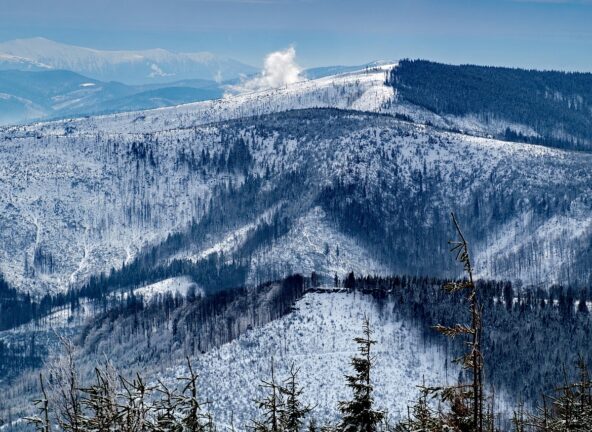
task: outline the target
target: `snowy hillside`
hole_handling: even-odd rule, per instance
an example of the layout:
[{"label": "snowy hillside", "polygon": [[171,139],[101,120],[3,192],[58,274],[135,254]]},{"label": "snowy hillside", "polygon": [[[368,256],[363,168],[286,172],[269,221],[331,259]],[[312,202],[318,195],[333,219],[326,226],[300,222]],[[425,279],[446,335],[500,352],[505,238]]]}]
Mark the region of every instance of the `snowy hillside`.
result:
[{"label": "snowy hillside", "polygon": [[[300,369],[299,381],[304,389],[303,400],[314,407],[314,416],[321,423],[334,422],[338,416],[337,401],[351,398],[350,390],[346,387],[344,375],[351,372],[350,357],[356,354],[356,345],[352,338],[359,336],[364,316],[369,316],[377,343],[374,350],[376,365],[372,375],[375,387],[375,397],[377,406],[388,411],[392,421],[407,415],[407,408],[417,395],[417,386],[424,381],[427,385],[454,384],[458,377],[458,368],[450,362],[446,367],[444,347],[424,343],[418,330],[413,325],[397,316],[396,310],[391,303],[379,310],[376,303],[366,296],[342,293],[309,293],[296,304],[296,310],[287,316],[251,331],[233,342],[195,358],[194,365],[199,372],[203,398],[209,400],[215,417],[221,424],[230,424],[231,418],[240,430],[244,430],[258,414],[252,401],[263,396],[260,380],[269,379],[271,358],[273,358],[277,380],[285,379],[291,364]],[[171,375],[186,373],[183,364],[164,373],[163,377],[172,381]],[[504,404],[501,397],[499,408]]]},{"label": "snowy hillside", "polygon": [[[445,274],[450,267],[445,253],[450,210],[457,209],[473,237],[479,275],[547,283],[567,277],[571,281],[586,279],[588,264],[584,251],[592,229],[591,155],[452,133],[382,115],[392,108],[393,88],[384,84],[386,67],[301,82],[278,89],[241,94],[218,100],[148,111],[87,118],[0,129],[0,270],[12,285],[35,292],[57,291],[83,283],[90,276],[131,262],[145,247],[158,245],[171,234],[186,232],[190,223],[213,218],[212,208],[220,208],[226,220],[214,223],[200,238],[187,241],[167,253],[169,258],[202,259],[215,252],[250,260],[248,283],[291,273],[316,271],[327,276],[352,270],[361,273],[409,272]],[[275,217],[285,219],[271,237],[258,232]],[[243,208],[233,208],[241,196]],[[318,107],[356,110],[339,111]]]},{"label": "snowy hillside", "polygon": [[0,125],[20,124],[47,119],[67,118],[74,116],[80,117],[91,114],[102,114],[177,105],[183,103],[220,98],[224,92],[224,84],[206,80],[189,80],[172,83],[156,84],[145,86],[135,86],[125,85],[118,82],[104,82],[68,71],[58,70],[39,71],[35,72],[16,70],[4,70],[0,69]]},{"label": "snowy hillside", "polygon": [[63,135],[67,127],[71,134],[118,133],[147,133],[175,129],[184,129],[216,122],[280,112],[290,110],[312,108],[336,108],[375,112],[379,112],[393,100],[393,88],[384,84],[386,74],[394,65],[385,65],[371,69],[320,78],[315,80],[303,80],[294,84],[275,89],[249,92],[235,95],[229,94],[224,98],[218,100],[201,102],[146,111],[68,120],[55,122],[13,127],[3,129],[11,136],[27,135],[31,133],[56,136]]},{"label": "snowy hillside", "polygon": [[[350,109],[403,116],[415,122],[484,137],[503,136],[508,128],[514,132],[526,136],[537,137],[536,133],[530,126],[493,117],[487,118],[471,114],[463,115],[439,114],[400,98],[396,87],[386,83],[390,73],[398,64],[377,62],[360,69],[312,79],[301,76],[301,81],[278,88],[234,94],[230,85],[226,97],[218,100],[194,103],[148,111],[123,113],[123,114],[71,120],[31,126],[26,129],[30,134],[31,128],[43,134],[62,134],[66,126],[78,133],[94,133],[98,131],[125,132],[153,132],[165,129],[193,127],[209,123],[279,112],[293,109],[324,108]],[[23,133],[22,129],[12,129],[12,133]]]}]

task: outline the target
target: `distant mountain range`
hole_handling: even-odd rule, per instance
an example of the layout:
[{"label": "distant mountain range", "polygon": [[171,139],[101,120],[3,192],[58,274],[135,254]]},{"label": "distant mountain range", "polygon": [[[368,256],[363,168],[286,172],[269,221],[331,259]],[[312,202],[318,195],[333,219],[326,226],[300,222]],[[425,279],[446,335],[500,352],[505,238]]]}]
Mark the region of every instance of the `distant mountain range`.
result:
[{"label": "distant mountain range", "polygon": [[70,71],[60,70],[40,71],[36,72],[13,70],[0,71],[0,124],[16,124],[29,122],[35,120],[75,117],[93,114],[100,114],[162,107],[219,98],[223,93],[223,85],[210,80],[195,79],[170,83],[136,86],[127,85],[116,82],[105,82],[86,77]]},{"label": "distant mountain range", "polygon": [[[58,43],[44,38],[31,38],[0,43],[0,125],[19,124],[35,121],[149,109],[214,99],[222,97],[228,84],[233,84],[258,72],[255,68],[237,61],[207,53],[174,53],[160,49],[140,51],[104,51]],[[313,79],[362,69],[379,64],[376,62],[358,66],[333,66],[308,69],[302,72],[303,79]]]},{"label": "distant mountain range", "polygon": [[175,53],[162,49],[155,49],[136,51],[107,51],[63,44],[43,38],[21,39],[0,43],[0,71],[13,69],[30,71],[51,70],[69,70],[101,81],[117,81],[134,85],[155,83],[172,82],[188,79],[202,79],[213,80],[218,82],[256,73],[258,69],[233,59],[215,55],[207,52],[187,53]]}]

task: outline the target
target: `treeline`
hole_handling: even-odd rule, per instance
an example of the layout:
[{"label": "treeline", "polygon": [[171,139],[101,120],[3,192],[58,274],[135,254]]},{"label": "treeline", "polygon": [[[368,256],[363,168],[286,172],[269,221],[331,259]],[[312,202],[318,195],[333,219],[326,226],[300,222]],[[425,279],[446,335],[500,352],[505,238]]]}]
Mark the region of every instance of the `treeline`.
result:
[{"label": "treeline", "polygon": [[47,355],[47,347],[37,341],[33,333],[31,336],[8,341],[0,340],[0,379],[11,379],[16,375],[24,370],[38,368],[42,366],[43,362]]},{"label": "treeline", "polygon": [[541,71],[469,65],[454,66],[427,61],[405,59],[392,70],[387,82],[395,87],[400,97],[409,102],[418,105],[438,114],[459,116],[474,115],[482,118],[485,122],[504,121],[524,125],[535,131],[540,137],[530,137],[529,141],[560,148],[592,150],[592,119],[590,115],[592,108],[592,73],[570,73],[551,71]]},{"label": "treeline", "polygon": [[[336,276],[334,280],[335,288],[362,292],[373,296],[381,307],[391,305],[409,319],[430,320],[430,326],[451,341],[450,355],[458,364],[462,372],[454,384],[420,383],[420,396],[410,408],[408,416],[394,425],[389,422],[386,413],[375,409],[371,371],[374,357],[371,351],[374,342],[369,322],[365,320],[362,336],[354,339],[358,346],[358,354],[351,359],[353,373],[345,377],[353,398],[339,402],[340,418],[336,424],[319,427],[310,414],[312,409],[298,400],[303,391],[297,384],[298,371],[293,368],[284,382],[277,382],[271,361],[271,378],[261,381],[267,396],[256,402],[263,415],[253,421],[252,429],[259,432],[275,432],[311,430],[360,432],[390,431],[395,432],[495,432],[503,429],[496,407],[495,381],[501,372],[518,364],[518,373],[501,387],[523,400],[520,390],[532,386],[532,376],[545,379],[546,367],[557,369],[557,362],[543,354],[551,351],[550,341],[567,341],[557,348],[570,354],[588,348],[587,339],[590,322],[587,301],[589,290],[581,290],[577,302],[573,290],[556,286],[550,292],[526,290],[501,282],[475,282],[467,243],[453,215],[457,238],[450,243],[467,276],[459,280],[396,277],[386,278],[369,277],[357,278],[352,272],[342,281]],[[96,381],[89,387],[80,386],[71,346],[59,370],[51,370],[52,383],[58,383],[53,397],[46,393],[41,376],[42,398],[37,401],[41,416],[30,419],[40,431],[48,432],[56,422],[63,430],[80,431],[100,430],[213,431],[218,427],[207,410],[198,422],[197,375],[188,363],[189,376],[181,379],[190,383],[177,392],[160,381],[150,388],[139,374],[134,380],[108,376],[107,369],[95,369]],[[227,342],[235,328],[246,330],[263,311],[275,311],[278,317],[288,312],[295,301],[302,297],[307,286],[317,290],[318,280],[313,273],[309,284],[300,276],[290,277],[280,283],[265,285],[256,292],[238,290],[203,299],[189,299],[195,306],[185,308],[182,299],[168,295],[148,314],[140,314],[144,308],[130,296],[119,310],[108,312],[98,325],[109,338],[129,341],[143,355],[150,355],[150,336],[170,327],[172,333],[180,333],[179,323],[198,325],[185,328],[194,338],[208,335],[211,345]],[[541,411],[526,414],[522,404],[517,405],[513,417],[514,431],[519,432],[530,430],[538,432],[589,431],[592,426],[592,382],[585,366],[587,356],[579,354],[579,377],[571,381],[563,369],[562,376],[546,388],[555,388],[557,393],[543,401]],[[95,333],[83,334],[83,344],[102,339]],[[188,423],[183,401],[189,401],[193,420]],[[155,400],[147,398],[151,390],[164,396]],[[548,329],[570,332],[556,335],[544,334]],[[138,345],[138,334],[148,340],[148,346]],[[125,326],[131,333],[112,334]],[[51,404],[58,406],[50,419]],[[197,349],[209,347],[200,340]],[[130,362],[130,351],[125,349],[126,361]],[[181,315],[173,314],[177,309],[188,312]],[[140,364],[146,364],[146,358],[139,357]],[[95,352],[107,352],[97,346]],[[537,371],[533,376],[528,369]],[[566,383],[558,388],[557,382]]]},{"label": "treeline", "polygon": [[[565,379],[563,365],[568,369],[582,359],[587,362],[592,362],[592,344],[588,343],[592,329],[592,316],[589,310],[592,287],[579,289],[555,285],[548,290],[517,286],[508,281],[476,280],[480,302],[484,305],[483,324],[490,331],[484,332],[482,341],[485,360],[490,366],[484,370],[486,380],[492,388],[504,388],[517,400],[532,404],[539,400],[541,395]],[[451,280],[435,278],[399,276],[387,277],[366,277],[356,278],[353,274],[339,283],[349,288],[372,295],[378,305],[393,304],[402,317],[416,324],[422,331],[422,337],[431,343],[442,343],[441,337],[433,331],[434,322],[449,325],[460,321],[464,313],[466,302],[459,293],[449,295],[441,289]],[[462,340],[445,341],[452,356],[458,356],[464,348]]]},{"label": "treeline", "polygon": [[300,275],[295,275],[276,282],[269,282],[254,288],[237,287],[203,296],[191,291],[185,297],[168,293],[156,296],[149,302],[130,294],[109,310],[100,314],[86,324],[76,341],[86,357],[124,347],[126,355],[123,359],[112,358],[114,362],[121,361],[127,367],[136,363],[140,365],[155,363],[186,353],[193,355],[203,353],[235,339],[246,331],[263,325],[289,313],[294,303],[303,296],[309,282]]},{"label": "treeline", "polygon": [[[446,241],[452,234],[446,222],[448,217],[446,203],[448,199],[441,187],[445,173],[437,168],[418,167],[411,172],[416,188],[409,188],[402,174],[404,168],[395,164],[391,169],[380,172],[381,187],[376,187],[373,178],[360,174],[348,179],[340,177],[319,192],[315,203],[323,208],[332,222],[343,232],[355,238],[380,261],[387,264],[394,274],[437,275],[441,277],[453,276],[455,271],[446,255]],[[458,216],[467,221],[466,229],[472,233],[474,244],[479,245],[508,222],[525,213],[532,214],[528,229],[534,232],[554,215],[569,215],[574,203],[580,200],[577,190],[559,184],[549,187],[529,191],[514,187],[519,175],[501,166],[485,182],[478,182],[472,191],[469,186],[470,181],[462,179],[470,198],[458,207]],[[542,237],[531,247],[521,247],[506,254],[498,254],[489,264],[491,273],[516,280],[520,277],[537,279],[544,271],[548,260],[542,252],[550,249]],[[583,252],[561,265],[561,276],[566,285],[582,285],[590,282],[590,253]],[[583,235],[576,243],[559,238],[553,246],[563,250],[580,243],[585,252],[590,239]],[[392,156],[387,153],[383,157],[386,161]],[[478,177],[476,171],[466,175]],[[425,250],[433,251],[426,255]]]},{"label": "treeline", "polygon": [[[256,249],[272,242],[288,232],[291,226],[288,207],[279,205],[268,219],[264,219],[248,231],[239,252],[229,256],[214,253],[196,261],[179,258],[170,259],[179,251],[200,251],[208,245],[207,240],[212,241],[230,230],[238,228],[277,203],[277,194],[281,196],[287,189],[296,187],[299,174],[289,173],[278,180],[275,190],[264,192],[260,191],[267,180],[258,176],[247,176],[241,185],[228,184],[213,191],[217,199],[210,201],[208,210],[202,219],[193,222],[183,231],[169,235],[164,241],[148,248],[129,263],[123,263],[120,268],[94,275],[82,286],[69,288],[65,293],[47,294],[36,298],[10,287],[0,273],[0,313],[0,330],[5,330],[40,319],[59,308],[69,307],[74,311],[84,299],[105,304],[109,295],[119,291],[127,291],[172,277],[189,276],[208,293],[244,285],[250,264],[250,256]],[[248,213],[243,212],[244,208],[252,208]]]},{"label": "treeline", "polygon": [[[547,290],[524,287],[505,281],[477,280],[479,299],[484,306],[483,323],[490,331],[484,333],[482,342],[486,363],[505,367],[490,366],[484,370],[485,379],[492,388],[503,388],[518,401],[534,404],[542,393],[553,387],[565,377],[558,364],[569,366],[577,363],[580,358],[592,362],[592,346],[587,339],[592,331],[592,316],[589,312],[589,301],[592,297],[592,287],[577,289],[572,287],[554,286]],[[137,361],[156,362],[176,350],[197,353],[205,351],[237,337],[248,328],[255,328],[283,315],[298,297],[281,295],[279,303],[260,303],[261,294],[244,288],[237,288],[200,298],[174,296],[170,293],[155,297],[148,305],[132,295],[89,323],[82,333],[80,344],[89,353],[112,350],[123,341],[130,346],[124,351]],[[426,343],[435,344],[445,343],[432,329],[434,323],[449,325],[462,319],[466,303],[458,294],[448,295],[441,288],[451,280],[422,276],[357,277],[352,273],[342,280],[337,278],[332,282],[337,289],[368,294],[374,299],[379,310],[390,305],[402,318],[418,327]],[[458,356],[465,347],[461,340],[445,341],[447,351],[453,356]],[[317,275],[302,280],[304,290],[313,290],[321,284]],[[269,291],[275,284],[262,284],[259,293]],[[532,364],[540,365],[533,369]]]},{"label": "treeline", "polygon": [[[187,229],[170,235],[162,242],[143,251],[130,263],[125,263],[118,269],[113,268],[110,272],[91,277],[88,283],[76,290],[79,296],[91,298],[100,298],[106,294],[121,289],[128,289],[176,276],[190,276],[207,292],[213,292],[244,284],[251,254],[257,249],[270,243],[287,233],[291,227],[290,206],[282,203],[280,197],[293,196],[298,188],[302,175],[296,172],[289,172],[276,179],[273,188],[264,188],[268,181],[265,176],[247,175],[241,185],[228,184],[215,189],[212,195],[217,198],[210,200],[207,211],[199,221],[193,220]],[[241,227],[250,222],[256,217],[273,207],[277,207],[267,219],[263,219],[248,231],[239,251],[230,256],[212,254],[204,259],[194,262],[183,259],[171,259],[178,251],[202,251],[211,241],[228,232]]]},{"label": "treeline", "polygon": [[[481,355],[489,348],[470,341],[474,332],[489,328],[474,314],[470,325],[436,326],[437,330],[449,337],[459,337],[471,347],[459,361],[464,370],[473,372],[473,376],[460,377],[455,385],[441,386],[436,383],[419,383],[420,395],[410,407],[406,417],[393,421],[386,412],[377,408],[373,397],[374,355],[371,347],[376,343],[368,318],[364,322],[361,336],[354,338],[358,351],[351,359],[352,372],[345,375],[344,379],[351,392],[350,399],[338,401],[339,418],[328,424],[319,424],[315,418],[315,408],[302,402],[303,389],[299,383],[299,370],[292,365],[287,376],[279,377],[275,374],[274,359],[270,363],[270,375],[260,380],[264,396],[252,402],[259,412],[246,429],[259,432],[498,432],[511,429],[515,432],[588,432],[592,426],[592,381],[583,360],[578,363],[579,375],[575,381],[567,381],[543,399],[539,411],[527,412],[522,404],[517,404],[510,423],[501,421],[504,417],[495,411],[495,394],[483,392],[483,381],[475,379],[474,371],[482,371],[485,364],[492,364]],[[91,382],[84,385],[74,354],[74,347],[64,340],[65,356],[51,367],[49,381],[40,375],[41,396],[35,402],[38,414],[26,420],[40,432],[48,432],[55,428],[75,432],[105,431],[206,432],[239,430],[231,418],[230,423],[220,424],[209,410],[209,404],[200,391],[199,371],[194,370],[188,357],[186,369],[175,381],[155,379],[137,374],[131,378],[119,373],[110,362],[95,368]],[[349,288],[381,296],[394,290],[403,279],[391,278],[390,288],[380,280],[369,278],[356,280],[352,273],[343,282]],[[482,310],[481,303],[474,295],[485,288],[473,285],[472,278],[445,283],[445,292],[452,297],[461,297],[473,304],[472,311]],[[303,277],[293,277],[286,281],[294,298],[303,293]],[[468,314],[470,307],[463,312],[465,321]],[[469,294],[462,295],[462,290],[468,290]]]},{"label": "treeline", "polygon": [[213,170],[219,172],[241,173],[246,172],[252,167],[253,159],[249,147],[243,138],[232,133],[221,131],[220,140],[222,150],[218,152],[210,152],[209,149],[203,148],[198,154],[192,149],[185,149],[183,146],[177,153],[177,157],[176,164],[185,166],[194,171],[201,172],[205,175],[208,170]]},{"label": "treeline", "polygon": [[20,325],[28,323],[32,320],[40,318],[46,315],[55,308],[65,305],[73,300],[73,293],[46,294],[39,298],[32,297],[29,293],[20,291],[15,288],[11,287],[0,272],[0,331],[14,328]]}]

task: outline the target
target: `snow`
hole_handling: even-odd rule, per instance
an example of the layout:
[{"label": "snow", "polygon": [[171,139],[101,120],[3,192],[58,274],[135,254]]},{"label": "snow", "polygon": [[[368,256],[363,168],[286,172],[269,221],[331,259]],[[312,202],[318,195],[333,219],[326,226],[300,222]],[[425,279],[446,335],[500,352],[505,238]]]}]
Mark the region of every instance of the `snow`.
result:
[{"label": "snow", "polygon": [[392,87],[384,85],[385,73],[393,65],[385,65],[371,69],[312,80],[301,81],[277,89],[256,91],[227,97],[217,100],[200,102],[139,112],[124,113],[112,115],[37,124],[26,127],[5,128],[13,135],[35,130],[45,135],[63,135],[65,126],[69,125],[77,127],[74,134],[84,135],[99,132],[124,133],[137,132],[146,133],[174,129],[182,129],[225,120],[261,115],[295,109],[316,108],[325,107],[380,112],[384,104],[391,100],[394,94]]},{"label": "snow", "polygon": [[[424,379],[427,384],[436,385],[455,382],[458,372],[454,366],[445,367],[445,352],[441,347],[424,344],[417,329],[400,319],[393,304],[387,304],[379,309],[369,297],[360,294],[342,293],[310,293],[296,303],[296,310],[287,316],[251,331],[234,341],[192,360],[199,373],[202,397],[212,402],[211,407],[217,421],[228,425],[234,415],[234,424],[244,431],[255,414],[253,400],[261,396],[260,379],[268,379],[271,358],[273,357],[278,378],[285,378],[291,364],[300,369],[299,381],[304,389],[303,400],[314,406],[314,416],[322,422],[333,421],[338,417],[337,401],[351,397],[350,391],[345,385],[344,374],[351,373],[350,358],[357,352],[353,338],[360,335],[363,317],[369,316],[377,343],[374,348],[376,358],[373,376],[377,406],[388,411],[391,418],[396,419],[406,415],[408,406],[418,393],[417,387]],[[178,366],[162,374],[165,379],[171,380],[186,370],[180,361]]]},{"label": "snow", "polygon": [[[414,108],[394,102],[393,88],[384,84],[386,72],[395,65],[384,66],[299,82],[278,89],[246,93],[217,100],[139,112],[0,128],[0,269],[15,286],[37,293],[62,290],[84,282],[90,275],[115,268],[133,259],[142,250],[165,239],[168,234],[184,230],[192,220],[200,220],[215,186],[241,183],[242,175],[210,171],[204,176],[178,164],[177,155],[180,150],[200,155],[203,149],[216,154],[224,150],[219,138],[228,125],[216,121],[255,116],[233,126],[248,144],[254,161],[250,172],[265,175],[268,166],[276,166],[281,173],[307,169],[314,185],[327,186],[337,179],[353,182],[362,177],[388,197],[389,185],[397,184],[408,190],[418,192],[417,173],[424,170],[440,179],[434,205],[466,204],[472,195],[492,186],[492,179],[519,179],[516,188],[545,190],[570,183],[578,195],[562,219],[540,227],[541,239],[549,229],[556,240],[564,234],[551,227],[561,223],[568,239],[579,238],[581,226],[589,234],[590,212],[585,190],[589,181],[589,155],[454,133],[420,125],[396,121],[387,116],[367,116],[360,112],[389,113],[403,108],[415,116]],[[389,270],[354,240],[344,235],[317,210],[304,207],[289,235],[267,248],[255,252],[249,282],[256,282],[260,268],[309,272],[313,270],[329,275],[353,270],[360,273],[383,273]],[[316,107],[334,107],[359,111],[344,115],[332,130],[306,128],[304,137],[284,133],[288,125],[279,120],[284,136],[275,130],[267,136],[258,135],[253,125],[262,114]],[[180,251],[178,258],[199,259],[215,252],[232,253],[240,248],[249,232],[261,222],[256,216],[194,250]],[[528,236],[504,237],[514,221],[502,230],[491,234],[479,248],[490,247],[489,255],[478,255],[482,276],[500,274],[496,266],[507,247],[490,248],[500,238],[500,245],[517,238],[521,249],[531,249]],[[555,260],[555,269],[572,260],[566,244],[550,249],[536,274],[522,275],[527,280],[558,277],[558,271],[552,272],[550,264]],[[57,264],[53,273],[25,274],[25,261],[32,262],[36,247],[53,254]],[[131,156],[134,143],[146,143],[157,162],[155,166]],[[325,257],[325,242],[331,249]],[[339,243],[341,256],[335,255]],[[419,223],[430,224],[429,218]]]},{"label": "snow", "polygon": [[[477,276],[482,278],[507,277],[510,273],[514,279],[518,279],[527,284],[531,284],[546,281],[550,283],[561,283],[557,270],[558,264],[571,261],[576,257],[565,249],[565,245],[592,236],[592,215],[575,206],[566,215],[554,216],[537,225],[535,229],[530,228],[534,215],[530,212],[508,223],[498,231],[491,234],[477,255],[476,260],[478,264],[476,271]],[[507,268],[505,273],[497,269],[493,263],[504,258],[510,262],[515,261],[514,257],[524,250],[536,251],[533,257],[528,257],[532,262],[528,265]]]},{"label": "snow", "polygon": [[186,79],[213,79],[218,73],[226,79],[236,79],[242,74],[250,74],[256,72],[255,68],[232,59],[206,52],[190,53],[176,53],[162,49],[152,49],[137,51],[107,51],[63,44],[43,38],[18,39],[0,43],[0,61],[4,59],[13,63],[31,64],[39,68],[68,70],[98,79],[139,84],[144,84],[165,78],[169,81],[176,81]]},{"label": "snow", "polygon": [[308,275],[314,271],[320,276],[331,278],[336,274],[343,279],[351,270],[356,274],[386,275],[391,273],[388,266],[381,263],[370,255],[367,250],[354,239],[338,231],[328,220],[324,211],[319,207],[315,207],[297,221],[287,235],[267,248],[260,249],[252,258],[251,271],[248,278],[248,283],[255,285],[258,281],[258,276],[275,270],[278,275],[298,273]]},{"label": "snow", "polygon": [[185,297],[191,287],[196,287],[196,295],[203,294],[203,290],[198,287],[189,277],[183,276],[171,278],[133,290],[134,295],[143,297],[145,302],[149,302],[154,296],[170,293],[174,296],[178,294]]}]

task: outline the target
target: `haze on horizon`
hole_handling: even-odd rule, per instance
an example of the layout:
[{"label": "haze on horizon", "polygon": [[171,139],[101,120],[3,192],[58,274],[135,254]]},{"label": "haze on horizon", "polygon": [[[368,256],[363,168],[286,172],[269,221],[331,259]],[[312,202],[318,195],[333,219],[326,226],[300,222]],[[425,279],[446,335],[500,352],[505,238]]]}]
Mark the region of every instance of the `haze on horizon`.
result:
[{"label": "haze on horizon", "polygon": [[403,58],[422,58],[451,63],[469,63],[544,69],[592,71],[592,0],[356,0],[140,0],[88,2],[77,0],[3,0],[0,22],[0,42],[18,38],[43,37],[64,43],[100,49],[137,49],[162,48],[177,52],[208,51],[260,67],[267,53],[293,46],[297,49],[299,64],[304,67],[344,64],[360,64],[375,60],[391,60]]}]

